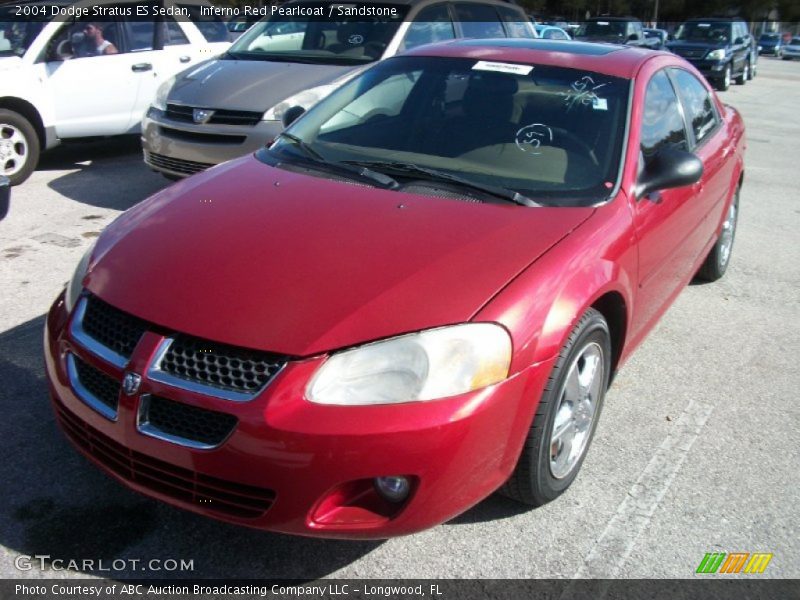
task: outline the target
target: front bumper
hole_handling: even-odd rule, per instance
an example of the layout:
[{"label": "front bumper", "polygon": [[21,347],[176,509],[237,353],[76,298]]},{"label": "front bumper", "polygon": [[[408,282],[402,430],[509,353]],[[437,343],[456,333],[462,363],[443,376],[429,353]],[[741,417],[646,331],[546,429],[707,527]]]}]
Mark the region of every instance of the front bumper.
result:
[{"label": "front bumper", "polygon": [[[91,461],[130,488],[173,505],[214,518],[256,528],[310,536],[367,539],[408,534],[439,524],[468,509],[500,487],[514,468],[553,361],[533,366],[494,386],[449,399],[392,406],[350,407],[319,406],[304,400],[304,387],[324,356],[290,362],[261,393],[249,402],[233,402],[177,388],[148,379],[146,373],[163,336],[150,331],[144,334],[125,368],[116,367],[88,351],[72,337],[62,295],[53,305],[46,321],[45,352],[47,375],[58,420],[67,437]],[[137,418],[143,398],[151,395],[236,416],[238,424],[231,435],[215,449],[195,449],[143,434]],[[120,382],[125,372],[143,374],[139,391],[130,397],[121,392],[115,421],[89,406],[71,384],[66,362],[71,354]],[[404,503],[395,506],[378,496],[371,484],[373,477],[402,474],[412,479],[412,493]]]},{"label": "front bumper", "polygon": [[731,59],[717,60],[693,59],[686,59],[709,80],[718,80],[723,79],[726,67],[731,66]]},{"label": "front bumper", "polygon": [[255,125],[231,125],[197,124],[169,119],[163,111],[150,107],[142,123],[142,142],[145,163],[153,169],[174,177],[185,177],[226,161],[254,152],[275,138],[284,129],[280,121],[261,121]]}]

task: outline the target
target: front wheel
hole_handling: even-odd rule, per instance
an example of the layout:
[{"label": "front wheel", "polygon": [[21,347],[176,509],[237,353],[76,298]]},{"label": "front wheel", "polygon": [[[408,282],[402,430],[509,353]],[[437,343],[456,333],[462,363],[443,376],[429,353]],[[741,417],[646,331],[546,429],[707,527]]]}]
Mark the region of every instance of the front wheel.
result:
[{"label": "front wheel", "polygon": [[511,477],[499,492],[519,502],[539,507],[561,495],[574,481],[585,457],[596,427],[608,384],[611,364],[610,331],[604,318],[597,310],[589,309],[576,324],[561,351],[546,385],[519,461]]},{"label": "front wheel", "polygon": [[736,79],[736,83],[739,85],[745,85],[746,81],[750,79],[750,62],[745,62],[743,69],[740,75]]},{"label": "front wheel", "polygon": [[724,72],[723,76],[718,82],[717,86],[720,91],[727,91],[731,84],[731,66],[727,65]]},{"label": "front wheel", "polygon": [[39,139],[34,128],[27,119],[18,113],[0,108],[0,174],[9,178],[11,185],[18,185],[27,179],[35,168],[39,158],[40,148]]},{"label": "front wheel", "polygon": [[738,221],[740,188],[737,187],[725,218],[720,235],[697,274],[698,278],[710,282],[720,279],[725,273],[729,264]]}]

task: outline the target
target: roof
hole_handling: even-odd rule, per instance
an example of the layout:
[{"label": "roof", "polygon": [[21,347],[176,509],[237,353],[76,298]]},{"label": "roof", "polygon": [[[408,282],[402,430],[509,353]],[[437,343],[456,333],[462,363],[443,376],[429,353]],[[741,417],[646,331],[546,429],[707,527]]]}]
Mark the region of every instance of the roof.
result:
[{"label": "roof", "polygon": [[483,60],[559,66],[596,72],[629,79],[634,77],[641,65],[649,58],[663,54],[656,51],[612,44],[538,39],[499,39],[487,40],[461,39],[442,43],[423,46],[409,51],[404,55],[427,56],[460,57]]}]

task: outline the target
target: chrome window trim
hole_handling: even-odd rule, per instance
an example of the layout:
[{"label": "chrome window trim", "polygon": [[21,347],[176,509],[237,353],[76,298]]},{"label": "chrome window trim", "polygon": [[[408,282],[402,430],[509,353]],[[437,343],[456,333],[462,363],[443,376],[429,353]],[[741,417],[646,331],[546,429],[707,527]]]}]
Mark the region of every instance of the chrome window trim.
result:
[{"label": "chrome window trim", "polygon": [[161,342],[147,371],[147,379],[154,381],[179,389],[234,402],[247,402],[257,398],[283,369],[287,363],[283,364],[275,374],[260,388],[254,392],[248,393],[226,390],[181,378],[161,370],[160,366],[163,359],[170,346],[174,341],[175,337],[166,337]]},{"label": "chrome window trim", "polygon": [[140,398],[139,407],[137,412],[136,423],[137,431],[147,436],[178,445],[198,450],[211,450],[217,448],[226,442],[235,430],[236,426],[217,444],[210,444],[167,433],[150,423],[148,417],[151,394],[143,394]]},{"label": "chrome window trim", "polygon": [[105,404],[84,386],[81,381],[77,370],[76,357],[71,353],[67,353],[66,358],[67,372],[70,385],[76,396],[85,404],[100,414],[107,419],[113,422],[117,422],[117,411],[110,408]]},{"label": "chrome window trim", "polygon": [[102,344],[90,336],[83,328],[83,320],[85,316],[88,300],[84,294],[79,300],[75,308],[70,327],[70,333],[71,337],[90,353],[99,358],[121,369],[125,368],[128,362],[128,359],[115,351]]}]

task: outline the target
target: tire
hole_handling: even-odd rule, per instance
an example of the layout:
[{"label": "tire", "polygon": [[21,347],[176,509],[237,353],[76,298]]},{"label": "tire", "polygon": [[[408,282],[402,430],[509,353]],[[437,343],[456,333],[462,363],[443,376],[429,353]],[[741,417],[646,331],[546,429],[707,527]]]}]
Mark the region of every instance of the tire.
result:
[{"label": "tire", "polygon": [[26,180],[34,170],[38,162],[40,153],[40,144],[38,136],[32,124],[24,117],[18,113],[0,108],[0,174],[8,177],[12,186],[20,184]]},{"label": "tire", "polygon": [[729,265],[738,221],[740,187],[737,187],[729,207],[723,227],[719,237],[706,258],[703,264],[698,271],[697,278],[711,283],[723,277]]},{"label": "tire", "polygon": [[[530,506],[540,506],[553,500],[567,490],[577,476],[591,442],[599,417],[608,385],[611,362],[611,350],[609,329],[604,317],[591,307],[578,321],[561,351],[546,385],[520,457],[512,475],[499,491],[503,495]],[[593,376],[587,385],[580,384],[580,376],[588,376],[593,363]],[[573,452],[567,451],[564,439],[570,441],[569,449],[580,447]],[[581,402],[571,402],[570,398],[579,398],[586,394]],[[562,433],[554,439],[553,434],[556,427]]]},{"label": "tire", "polygon": [[746,81],[750,79],[750,63],[748,60],[744,65],[743,69],[739,76],[736,77],[736,83],[739,85],[745,85]]},{"label": "tire", "polygon": [[717,81],[717,86],[718,90],[722,91],[726,91],[729,89],[731,82],[731,66],[727,65],[724,72],[723,77]]},{"label": "tire", "polygon": [[750,81],[754,79],[756,77],[757,73],[757,59],[755,62],[751,60],[749,64],[749,70],[747,78]]}]

